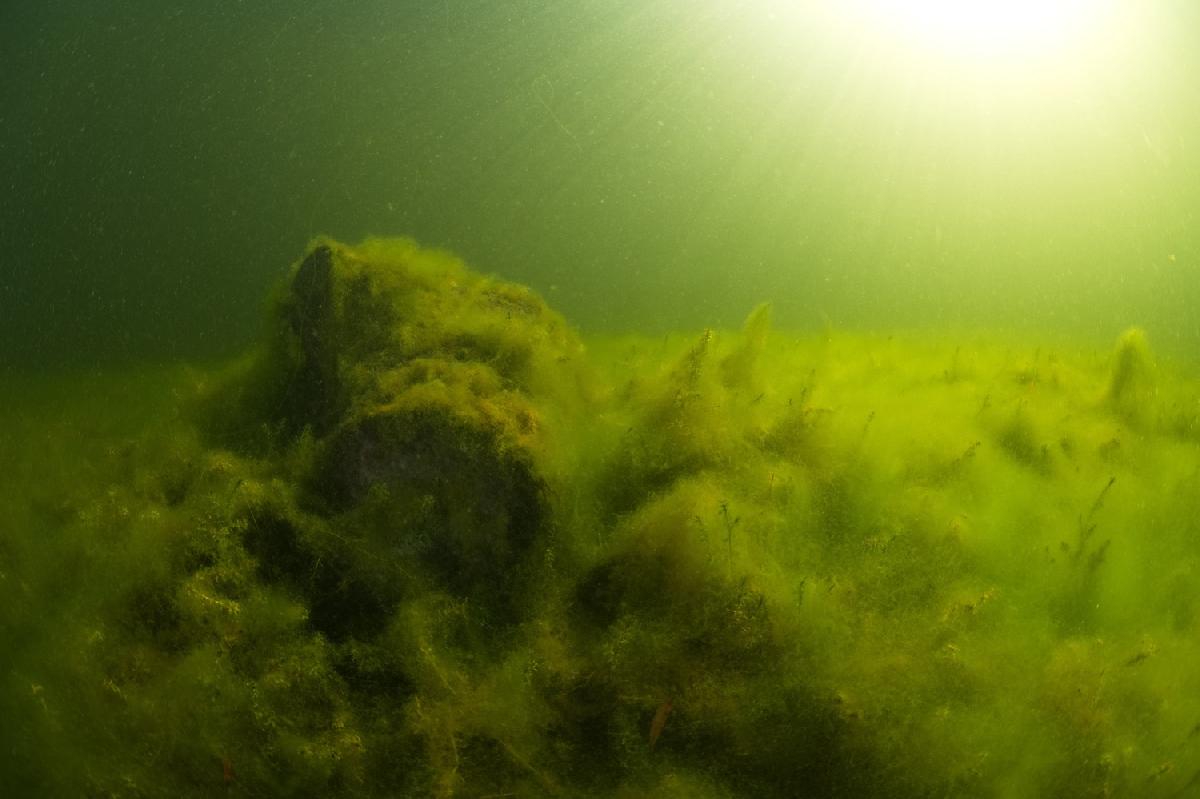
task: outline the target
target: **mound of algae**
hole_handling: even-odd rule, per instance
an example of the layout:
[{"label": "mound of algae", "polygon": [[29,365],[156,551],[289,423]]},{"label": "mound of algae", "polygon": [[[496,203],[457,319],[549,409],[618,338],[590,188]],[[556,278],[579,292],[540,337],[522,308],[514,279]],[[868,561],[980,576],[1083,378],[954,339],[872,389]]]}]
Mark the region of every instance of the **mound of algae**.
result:
[{"label": "mound of algae", "polygon": [[265,341],[233,365],[128,389],[167,397],[156,417],[84,453],[46,451],[44,430],[14,434],[5,493],[15,526],[0,539],[0,642],[9,654],[0,698],[0,777],[22,796],[887,796],[1184,796],[1200,789],[1200,589],[1200,393],[1196,382],[1155,361],[1141,331],[1125,333],[1112,356],[1025,347],[973,337],[788,336],[771,330],[768,306],[753,310],[742,332],[590,339],[587,346],[533,291],[472,273],[452,257],[402,240],[370,240],[356,247],[318,239],[273,296]]}]

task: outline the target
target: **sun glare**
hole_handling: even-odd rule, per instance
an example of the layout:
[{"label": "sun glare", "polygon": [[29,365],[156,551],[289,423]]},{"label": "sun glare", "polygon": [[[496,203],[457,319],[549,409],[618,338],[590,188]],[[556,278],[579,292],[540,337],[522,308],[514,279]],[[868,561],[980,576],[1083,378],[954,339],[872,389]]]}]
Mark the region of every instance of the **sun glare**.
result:
[{"label": "sun glare", "polygon": [[852,0],[846,4],[861,24],[895,40],[897,44],[932,54],[961,60],[1015,62],[1053,58],[1077,46],[1086,32],[1100,17],[1105,0]]}]

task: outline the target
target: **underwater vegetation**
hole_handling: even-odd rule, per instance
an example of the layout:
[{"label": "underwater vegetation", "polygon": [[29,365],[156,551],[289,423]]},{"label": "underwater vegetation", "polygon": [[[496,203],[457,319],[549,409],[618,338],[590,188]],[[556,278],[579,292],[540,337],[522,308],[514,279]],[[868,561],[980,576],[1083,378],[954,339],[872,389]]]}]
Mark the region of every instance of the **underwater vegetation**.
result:
[{"label": "underwater vegetation", "polygon": [[1179,797],[1200,791],[1200,384],[1154,355],[1142,331],[1126,331],[1110,353],[1018,346],[1005,340],[793,334],[771,330],[769,305],[752,310],[742,331],[705,331],[686,336],[581,338],[530,289],[473,273],[451,256],[401,240],[369,240],[357,246],[316,240],[273,297],[265,340],[232,365],[129,377],[123,384],[45,388],[76,393],[77,405],[6,414],[0,504],[11,511],[0,531],[0,781],[12,795],[180,796]]}]

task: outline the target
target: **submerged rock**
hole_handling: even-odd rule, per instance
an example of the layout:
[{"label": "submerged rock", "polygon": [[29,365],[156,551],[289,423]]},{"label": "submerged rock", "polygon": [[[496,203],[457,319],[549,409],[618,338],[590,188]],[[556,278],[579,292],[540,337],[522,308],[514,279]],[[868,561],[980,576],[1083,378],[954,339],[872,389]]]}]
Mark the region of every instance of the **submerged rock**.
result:
[{"label": "submerged rock", "polygon": [[408,240],[371,240],[357,248],[319,239],[294,267],[276,302],[269,342],[248,369],[225,385],[213,400],[229,412],[212,415],[219,428],[234,418],[241,429],[270,431],[269,448],[305,452],[293,460],[300,508],[333,524],[336,534],[379,560],[395,563],[395,580],[417,569],[459,595],[483,596],[497,607],[511,606],[514,575],[549,523],[547,478],[543,466],[548,444],[542,408],[550,403],[559,411],[579,402],[586,382],[577,361],[583,347],[561,318],[529,289],[472,273],[450,255],[421,249]]}]

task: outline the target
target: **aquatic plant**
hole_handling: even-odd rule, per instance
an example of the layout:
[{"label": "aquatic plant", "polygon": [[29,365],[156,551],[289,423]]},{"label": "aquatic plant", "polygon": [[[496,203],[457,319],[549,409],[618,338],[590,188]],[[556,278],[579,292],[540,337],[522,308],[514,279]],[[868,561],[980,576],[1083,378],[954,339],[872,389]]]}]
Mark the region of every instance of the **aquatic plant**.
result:
[{"label": "aquatic plant", "polygon": [[81,390],[78,420],[9,423],[14,450],[0,449],[0,503],[15,510],[0,532],[0,643],[10,660],[0,679],[0,779],[22,795],[665,796],[1183,796],[1200,781],[1200,757],[1190,745],[1200,719],[1196,626],[1198,452],[1187,414],[1195,387],[1169,363],[1152,364],[1141,332],[1125,333],[1109,363],[997,343],[848,335],[770,336],[768,306],[755,308],[741,331],[706,331],[657,339],[583,342],[531,290],[474,274],[452,257],[400,240],[350,245],[318,239],[275,293],[265,341],[225,370],[169,375],[118,395],[158,398],[159,406],[138,409],[96,443],[47,444],[46,424],[72,430],[97,412]]},{"label": "aquatic plant", "polygon": [[720,361],[721,380],[727,388],[738,388],[757,395],[761,390],[761,376],[758,372],[759,360],[766,346],[770,326],[771,306],[765,303],[756,307],[747,318],[744,324],[740,340],[734,349]]},{"label": "aquatic plant", "polygon": [[1111,409],[1132,423],[1143,422],[1147,415],[1146,403],[1153,388],[1153,363],[1145,333],[1140,328],[1131,328],[1123,333],[1118,340],[1113,356],[1109,380],[1103,399]]}]

